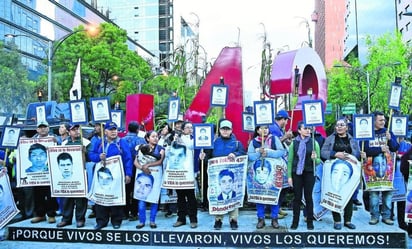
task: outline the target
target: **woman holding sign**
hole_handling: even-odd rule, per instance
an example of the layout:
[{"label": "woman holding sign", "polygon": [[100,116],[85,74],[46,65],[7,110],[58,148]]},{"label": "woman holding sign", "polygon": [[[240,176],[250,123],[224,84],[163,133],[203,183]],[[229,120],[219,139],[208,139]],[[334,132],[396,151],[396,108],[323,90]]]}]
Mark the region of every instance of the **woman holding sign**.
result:
[{"label": "woman holding sign", "polygon": [[[248,150],[248,155],[249,161],[254,162],[254,167],[253,165],[254,173],[254,179],[251,181],[261,185],[269,184],[266,182],[270,175],[272,170],[272,165],[264,158],[281,158],[287,153],[283,146],[280,140],[277,136],[273,136],[269,134],[269,130],[267,126],[258,126],[255,128],[254,139],[249,143]],[[257,229],[262,229],[265,225],[265,204],[256,203],[257,214],[258,218],[258,222],[256,226]],[[271,216],[272,220],[271,224],[273,228],[278,229],[279,227],[278,220],[279,208],[279,204],[275,205],[269,205],[271,210]]]},{"label": "woman holding sign", "polygon": [[320,163],[320,151],[319,144],[311,139],[311,127],[305,126],[304,122],[300,121],[297,126],[299,135],[295,138],[289,148],[288,161],[288,182],[291,187],[293,187],[294,194],[293,207],[293,221],[291,227],[292,230],[296,230],[299,224],[300,208],[303,193],[304,195],[306,203],[307,217],[307,230],[314,230],[313,219],[313,201],[312,194],[315,181],[314,170],[314,160],[316,165]]},{"label": "woman holding sign", "polygon": [[[359,145],[348,132],[348,127],[346,121],[343,119],[339,119],[335,125],[335,132],[326,138],[324,145],[322,146],[321,153],[322,158],[327,160],[334,159],[340,159],[345,161],[352,155],[359,159],[360,157],[360,150]],[[340,163],[334,163],[332,167],[332,171],[331,175],[332,179],[331,185],[333,189],[338,192],[340,187],[342,187],[349,179],[353,171],[350,164]],[[353,200],[350,198],[344,209],[344,226],[350,229],[355,229],[356,227],[351,221],[353,209]],[[339,230],[342,228],[341,219],[341,215],[336,212],[332,212],[334,223],[334,229]]]}]

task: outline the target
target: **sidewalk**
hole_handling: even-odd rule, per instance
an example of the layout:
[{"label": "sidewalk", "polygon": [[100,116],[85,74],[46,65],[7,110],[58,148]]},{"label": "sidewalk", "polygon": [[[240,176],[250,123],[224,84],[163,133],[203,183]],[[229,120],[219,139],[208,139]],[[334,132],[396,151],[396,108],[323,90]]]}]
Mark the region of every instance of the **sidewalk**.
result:
[{"label": "sidewalk", "polygon": [[[332,217],[331,213],[326,214],[321,221],[316,221],[314,231],[308,231],[302,216],[298,229],[294,231],[289,230],[292,218],[291,210],[286,211],[290,213],[283,219],[279,219],[280,229],[273,229],[270,225],[270,219],[266,219],[266,228],[258,230],[255,228],[257,221],[255,210],[240,209],[239,224],[239,229],[235,231],[230,229],[227,214],[224,219],[222,230],[218,231],[214,230],[214,217],[205,212],[198,212],[198,228],[191,229],[187,219],[187,225],[176,228],[172,227],[177,217],[165,218],[164,212],[159,211],[156,219],[157,229],[151,229],[147,223],[143,229],[136,229],[137,221],[123,221],[121,228],[117,230],[113,229],[111,225],[100,231],[92,230],[96,219],[87,219],[85,228],[76,229],[75,224],[60,229],[56,228],[56,224],[49,224],[45,222],[36,224],[32,224],[27,220],[12,224],[6,227],[7,240],[0,242],[0,248],[36,248],[47,247],[47,249],[75,249],[90,246],[94,249],[121,248],[129,248],[139,246],[139,248],[248,248],[337,248],[341,247],[360,248],[412,248],[412,241],[403,230],[399,229],[396,220],[393,226],[387,225],[380,221],[377,225],[369,225],[369,214],[361,207],[356,211],[354,211],[352,221],[357,227],[354,231],[344,227],[340,230],[334,230]],[[61,221],[59,216],[57,222]]]}]

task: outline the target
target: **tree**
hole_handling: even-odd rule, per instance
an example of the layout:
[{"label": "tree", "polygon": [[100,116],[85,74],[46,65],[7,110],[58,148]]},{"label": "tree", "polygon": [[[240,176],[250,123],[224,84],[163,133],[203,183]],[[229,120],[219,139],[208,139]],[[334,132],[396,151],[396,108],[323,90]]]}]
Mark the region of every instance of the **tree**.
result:
[{"label": "tree", "polygon": [[81,58],[82,92],[82,98],[99,97],[111,95],[111,102],[124,102],[127,95],[136,93],[138,85],[136,83],[152,76],[151,68],[148,63],[136,53],[128,49],[127,44],[127,36],[125,31],[109,23],[102,23],[98,28],[98,32],[95,36],[91,35],[85,30],[83,26],[79,26],[67,39],[55,46],[55,50],[53,62],[53,91],[56,100],[61,102],[69,100],[69,90],[72,85],[74,74],[78,59]]},{"label": "tree", "polygon": [[359,107],[358,114],[361,110],[366,114],[368,107],[368,91],[367,74],[369,77],[370,107],[371,111],[379,110],[389,114],[388,100],[390,93],[390,87],[396,76],[402,77],[402,84],[404,88],[401,103],[401,113],[411,113],[410,107],[411,103],[411,87],[410,74],[408,68],[410,49],[402,40],[400,33],[395,34],[387,33],[376,39],[369,37],[366,38],[366,44],[368,47],[367,64],[363,66],[357,58],[351,57],[347,62],[348,64],[332,68],[328,74],[328,102],[342,106],[343,105],[350,102],[355,103]]},{"label": "tree", "polygon": [[0,100],[0,105],[2,110],[7,113],[18,113],[25,109],[29,102],[35,102],[36,90],[36,83],[32,81],[28,80],[28,72],[26,67],[22,64],[20,56],[16,49],[17,49],[16,45],[12,43],[7,43],[7,49],[0,41],[0,92],[2,92],[2,97]]}]

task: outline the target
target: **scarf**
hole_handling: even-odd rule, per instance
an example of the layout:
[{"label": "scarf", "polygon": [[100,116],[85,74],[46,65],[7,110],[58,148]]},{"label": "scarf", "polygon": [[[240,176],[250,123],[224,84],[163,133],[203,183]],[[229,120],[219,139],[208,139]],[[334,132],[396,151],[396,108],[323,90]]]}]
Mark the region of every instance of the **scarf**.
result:
[{"label": "scarf", "polygon": [[299,145],[298,149],[297,154],[299,160],[298,161],[296,172],[297,175],[302,175],[304,168],[306,153],[306,144],[309,140],[310,138],[309,136],[303,139],[301,138],[303,137],[299,136],[295,139],[298,141],[299,141]]},{"label": "scarf", "polygon": [[[262,138],[261,136],[257,136],[253,141],[253,144],[254,148],[260,148],[262,145]],[[271,143],[272,142],[271,135],[264,137],[264,147],[267,148],[272,148]]]}]

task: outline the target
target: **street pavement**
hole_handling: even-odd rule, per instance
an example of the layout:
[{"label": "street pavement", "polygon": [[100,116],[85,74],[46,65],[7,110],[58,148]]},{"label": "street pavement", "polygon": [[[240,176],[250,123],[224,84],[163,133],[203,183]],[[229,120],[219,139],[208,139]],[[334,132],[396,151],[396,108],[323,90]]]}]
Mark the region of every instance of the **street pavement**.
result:
[{"label": "street pavement", "polygon": [[[223,248],[338,248],[342,247],[359,248],[391,248],[394,244],[398,244],[392,248],[412,248],[412,241],[403,230],[399,229],[396,220],[393,226],[387,225],[380,221],[377,225],[369,225],[369,213],[364,210],[363,206],[354,211],[352,221],[356,226],[356,230],[351,230],[345,227],[338,231],[333,229],[333,222],[331,213],[327,213],[320,221],[315,221],[315,227],[314,231],[308,231],[302,216],[298,230],[290,231],[292,216],[291,210],[286,210],[288,214],[285,218],[279,220],[280,229],[273,229],[270,225],[270,219],[266,219],[266,228],[256,230],[257,217],[255,211],[249,208],[240,210],[239,221],[239,229],[235,231],[230,229],[227,215],[225,215],[222,230],[218,231],[214,230],[214,218],[206,212],[198,212],[198,228],[192,229],[189,224],[175,228],[171,225],[176,221],[177,216],[166,218],[164,212],[159,211],[156,219],[157,229],[150,228],[148,222],[143,229],[136,229],[137,221],[124,220],[120,229],[116,230],[110,225],[99,232],[92,229],[96,219],[86,219],[86,227],[77,229],[74,224],[60,229],[56,228],[56,224],[50,224],[46,222],[31,224],[29,219],[11,224],[2,230],[7,239],[0,242],[0,249],[16,249],[21,248],[32,249],[36,248],[59,249],[83,249],[91,246],[95,249],[121,248],[136,248],[136,244],[140,248]],[[49,233],[65,234],[70,236],[58,241]],[[29,238],[34,241],[17,241],[12,239],[16,237],[22,240]],[[59,216],[57,222],[61,221]],[[146,214],[149,216],[149,209]],[[379,237],[383,233],[387,234]]]}]

